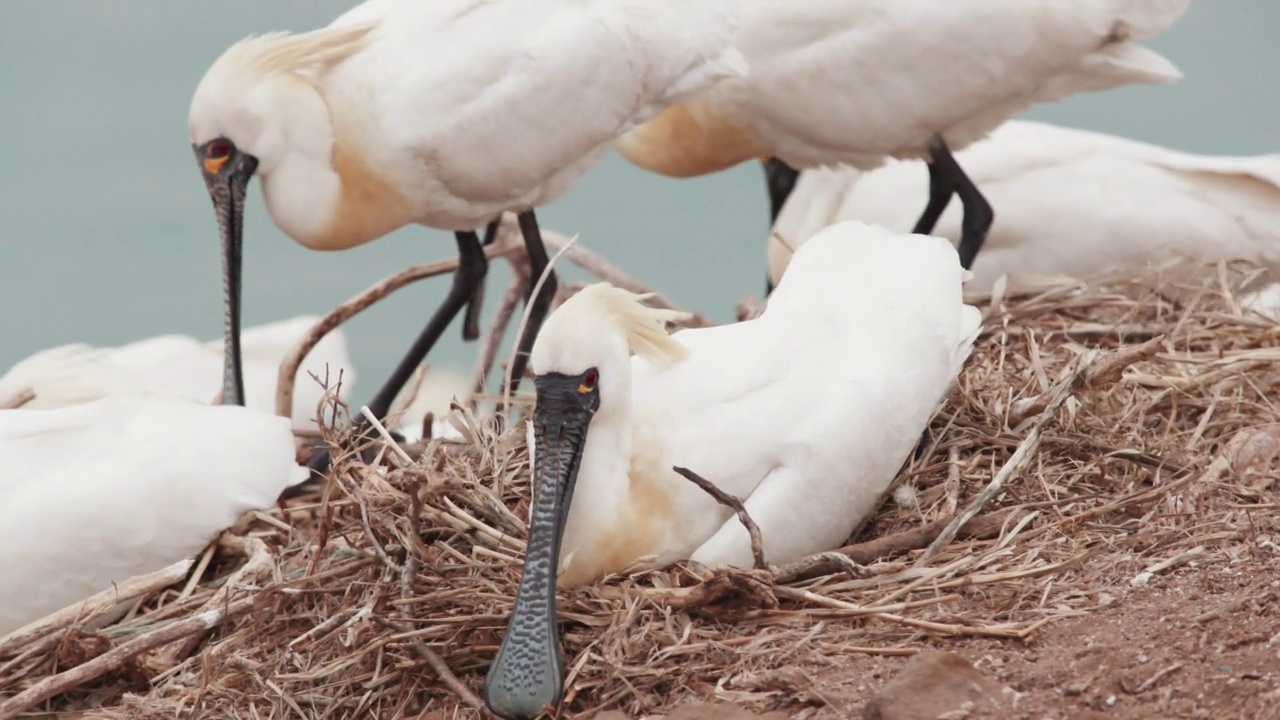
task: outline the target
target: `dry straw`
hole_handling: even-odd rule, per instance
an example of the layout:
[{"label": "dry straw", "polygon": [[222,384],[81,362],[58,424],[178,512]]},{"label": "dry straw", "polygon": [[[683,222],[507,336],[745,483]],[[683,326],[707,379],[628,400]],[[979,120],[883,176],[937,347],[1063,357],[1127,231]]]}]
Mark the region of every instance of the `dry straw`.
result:
[{"label": "dry straw", "polygon": [[[914,654],[928,638],[976,636],[1033,642],[1037,629],[1057,619],[1093,613],[1106,605],[1107,591],[1140,575],[1250,551],[1257,534],[1276,532],[1273,495],[1280,326],[1239,309],[1233,294],[1252,274],[1237,268],[1181,265],[1148,275],[1093,284],[1045,282],[976,299],[987,312],[987,327],[959,381],[899,479],[897,492],[844,549],[790,565],[735,572],[675,565],[561,593],[560,611],[570,674],[562,717],[587,717],[604,708],[639,716],[711,696],[761,709],[823,702],[811,678],[849,654]],[[375,466],[362,466],[344,433],[324,433],[336,459],[331,483],[271,511],[251,514],[199,560],[124,584],[108,596],[0,639],[0,714],[89,710],[88,718],[323,718],[478,717],[477,694],[511,609],[526,535],[529,468],[523,430],[457,405],[451,417],[464,441],[431,440],[406,450],[378,440]],[[126,596],[138,598],[127,616],[93,631],[92,617]],[[565,257],[589,268],[609,267],[578,244]],[[510,257],[513,250],[500,242],[492,255]]]}]

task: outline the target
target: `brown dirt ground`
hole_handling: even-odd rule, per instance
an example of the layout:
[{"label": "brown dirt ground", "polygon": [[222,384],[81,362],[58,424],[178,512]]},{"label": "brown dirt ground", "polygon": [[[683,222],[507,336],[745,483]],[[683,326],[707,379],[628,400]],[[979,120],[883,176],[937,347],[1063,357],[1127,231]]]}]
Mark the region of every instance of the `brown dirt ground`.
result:
[{"label": "brown dirt ground", "polygon": [[[984,674],[1006,687],[1002,718],[1046,720],[1168,718],[1238,718],[1242,720],[1280,718],[1280,549],[1270,546],[1274,560],[1257,559],[1226,566],[1215,564],[1184,568],[1151,578],[1145,587],[1130,587],[1124,578],[1111,606],[1090,615],[1052,622],[1026,643],[982,639],[924,640],[917,646],[948,650],[966,657]],[[793,718],[859,718],[865,701],[906,663],[907,657],[854,656],[815,681],[813,690],[828,702],[824,707],[793,712]]]}]

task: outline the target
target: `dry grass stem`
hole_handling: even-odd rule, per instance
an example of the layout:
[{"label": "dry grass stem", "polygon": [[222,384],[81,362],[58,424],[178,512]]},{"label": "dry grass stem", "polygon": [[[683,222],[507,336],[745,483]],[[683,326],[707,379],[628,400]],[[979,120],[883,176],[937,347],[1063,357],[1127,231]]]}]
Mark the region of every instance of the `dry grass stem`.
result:
[{"label": "dry grass stem", "polygon": [[681,467],[673,467],[675,472],[696,485],[719,503],[731,509],[748,532],[755,570],[767,570],[768,566],[763,552],[761,535],[758,527],[740,500],[723,491],[711,482],[691,470]]}]

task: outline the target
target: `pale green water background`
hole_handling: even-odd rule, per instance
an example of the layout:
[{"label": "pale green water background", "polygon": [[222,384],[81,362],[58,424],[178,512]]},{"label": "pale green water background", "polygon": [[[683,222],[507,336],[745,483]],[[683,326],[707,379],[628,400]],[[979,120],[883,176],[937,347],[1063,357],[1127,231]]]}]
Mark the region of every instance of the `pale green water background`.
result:
[{"label": "pale green water background", "polygon": [[[115,345],[156,334],[177,332],[211,338],[221,333],[220,268],[212,209],[189,147],[185,118],[193,88],[214,58],[231,43],[252,32],[319,28],[354,3],[335,0],[223,0],[213,3],[143,0],[28,0],[7,3],[0,34],[0,370],[41,348],[71,342]],[[680,302],[726,321],[737,298],[763,290],[766,205],[761,169],[752,163],[706,179],[676,181],[645,174],[612,154],[569,195],[539,212],[543,226],[571,234]],[[1252,154],[1280,151],[1280,42],[1280,3],[1275,0],[1194,0],[1188,14],[1169,33],[1147,43],[1175,62],[1187,77],[1173,86],[1132,88],[1084,96],[1031,110],[1025,117],[1114,133],[1199,153]],[[413,226],[360,249],[323,255],[298,247],[271,224],[255,181],[246,223],[245,318],[248,324],[325,311],[378,279],[408,264],[438,259],[454,251],[450,235]],[[412,286],[349,323],[347,330],[358,370],[357,397],[366,401],[445,292],[447,279]],[[477,346],[461,344],[456,326],[432,358],[438,364],[469,368]],[[490,311],[507,279],[503,267],[490,283]]]}]

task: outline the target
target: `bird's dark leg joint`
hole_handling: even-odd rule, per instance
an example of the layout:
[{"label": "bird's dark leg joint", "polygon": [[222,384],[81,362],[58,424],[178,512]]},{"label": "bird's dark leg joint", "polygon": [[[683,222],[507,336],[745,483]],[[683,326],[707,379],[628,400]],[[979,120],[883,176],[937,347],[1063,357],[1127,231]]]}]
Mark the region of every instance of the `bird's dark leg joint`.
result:
[{"label": "bird's dark leg joint", "polygon": [[929,199],[926,207],[911,232],[918,234],[928,234],[932,232],[938,220],[948,205],[955,189],[953,176],[945,159],[951,156],[939,136],[929,143],[930,159],[927,164],[929,176]]},{"label": "bird's dark leg joint", "polygon": [[[530,284],[526,294],[528,310],[528,322],[517,342],[517,350],[511,370],[511,380],[509,391],[513,393],[517,389],[528,363],[529,353],[542,323],[547,315],[558,286],[555,270],[549,270],[550,261],[533,211],[524,211],[517,216],[530,264]],[[545,270],[547,275],[536,297],[532,296],[534,289]]]},{"label": "bird's dark leg joint", "polygon": [[959,196],[964,210],[961,226],[961,241],[958,249],[961,265],[966,269],[970,269],[985,240],[994,219],[994,212],[992,207],[955,159],[947,147],[939,140],[936,145],[931,145],[930,151],[932,159],[931,170],[935,167],[946,176],[949,189]]},{"label": "bird's dark leg joint", "polygon": [[[455,234],[459,250],[459,265],[454,276],[454,287],[460,286],[467,294],[462,331],[463,341],[473,341],[480,337],[480,317],[482,309],[488,269],[488,261],[479,238],[473,231],[460,231]],[[490,235],[487,229],[485,245],[489,244],[496,235],[496,231]]]}]

